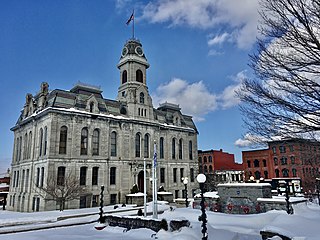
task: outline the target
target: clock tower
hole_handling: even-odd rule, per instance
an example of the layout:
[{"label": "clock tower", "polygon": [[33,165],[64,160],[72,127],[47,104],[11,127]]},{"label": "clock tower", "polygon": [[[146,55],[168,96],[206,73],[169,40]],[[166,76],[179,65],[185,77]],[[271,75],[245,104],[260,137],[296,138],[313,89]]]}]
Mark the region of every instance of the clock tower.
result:
[{"label": "clock tower", "polygon": [[143,50],[142,45],[139,40],[135,39],[131,39],[127,41],[122,50],[120,60],[117,66],[120,71],[120,85],[118,89],[118,93],[117,100],[121,102],[122,106],[121,111],[131,117],[136,118],[147,119],[151,120],[154,118],[153,113],[153,109],[152,100],[149,94],[148,89],[146,82],[146,71],[149,66],[149,64],[146,58]]}]

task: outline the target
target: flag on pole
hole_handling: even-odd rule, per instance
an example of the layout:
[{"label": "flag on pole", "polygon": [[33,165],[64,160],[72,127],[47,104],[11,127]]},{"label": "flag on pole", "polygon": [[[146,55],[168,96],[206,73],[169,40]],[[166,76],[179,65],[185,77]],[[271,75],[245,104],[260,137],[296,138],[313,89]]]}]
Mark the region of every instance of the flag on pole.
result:
[{"label": "flag on pole", "polygon": [[128,20],[127,19],[126,25],[129,25],[132,20],[133,22],[134,18],[134,12],[133,12]]},{"label": "flag on pole", "polygon": [[156,150],[154,150],[153,161],[153,167],[156,168],[157,166],[157,154]]}]

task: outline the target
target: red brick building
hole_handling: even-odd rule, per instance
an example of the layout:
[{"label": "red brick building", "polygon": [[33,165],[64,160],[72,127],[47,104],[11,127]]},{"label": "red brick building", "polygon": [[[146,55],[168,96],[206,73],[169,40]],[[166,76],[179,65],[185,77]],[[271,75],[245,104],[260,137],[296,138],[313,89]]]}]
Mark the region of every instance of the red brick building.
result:
[{"label": "red brick building", "polygon": [[303,186],[305,190],[314,189],[316,178],[319,177],[320,157],[320,143],[308,140],[300,139],[287,139],[280,141],[273,141],[268,143],[268,148],[259,150],[243,151],[242,154],[243,164],[245,175],[245,179],[248,180],[250,176],[254,176],[255,179],[266,178],[264,179],[279,178],[292,178],[297,177],[301,178]]}]

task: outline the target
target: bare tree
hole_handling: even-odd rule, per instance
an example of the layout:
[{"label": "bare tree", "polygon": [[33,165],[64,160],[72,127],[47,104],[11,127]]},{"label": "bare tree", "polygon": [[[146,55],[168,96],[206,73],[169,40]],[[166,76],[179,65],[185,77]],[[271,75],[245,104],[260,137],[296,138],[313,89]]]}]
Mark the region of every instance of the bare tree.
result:
[{"label": "bare tree", "polygon": [[262,20],[259,26],[260,38],[257,39],[257,51],[251,56],[250,65],[254,72],[255,78],[245,80],[241,89],[238,93],[243,103],[240,107],[244,117],[244,121],[250,133],[269,139],[275,136],[286,137],[295,137],[316,138],[317,133],[320,129],[320,27],[320,0],[280,0],[274,1],[260,0],[260,15]]},{"label": "bare tree", "polygon": [[59,176],[53,171],[48,177],[47,184],[43,186],[39,186],[39,194],[45,199],[49,201],[56,201],[59,205],[60,212],[64,210],[65,204],[67,202],[75,199],[79,199],[81,195],[86,193],[84,186],[80,186],[80,179],[76,177],[73,172],[69,172],[67,175]]}]

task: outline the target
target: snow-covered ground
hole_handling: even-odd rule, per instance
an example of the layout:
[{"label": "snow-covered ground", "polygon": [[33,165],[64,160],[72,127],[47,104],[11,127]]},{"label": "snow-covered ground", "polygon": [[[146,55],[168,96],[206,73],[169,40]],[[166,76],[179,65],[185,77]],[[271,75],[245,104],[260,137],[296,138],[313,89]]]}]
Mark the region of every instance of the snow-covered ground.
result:
[{"label": "snow-covered ground", "polygon": [[[198,240],[202,238],[201,229],[201,222],[198,221],[198,217],[201,213],[200,210],[189,208],[177,208],[173,211],[169,211],[169,206],[164,204],[158,207],[165,212],[157,217],[160,219],[164,218],[168,220],[175,219],[187,219],[191,222],[191,226],[183,228],[179,231],[173,232],[161,230],[157,233],[147,229],[136,229],[127,231],[123,228],[109,226],[98,232],[94,227],[96,223],[75,226],[63,227],[57,227],[60,225],[94,221],[98,218],[98,214],[84,217],[73,218],[57,221],[57,218],[62,217],[83,214],[90,214],[99,213],[97,208],[91,209],[69,210],[61,212],[57,211],[30,213],[20,213],[5,211],[0,211],[0,233],[8,230],[27,229],[31,230],[36,227],[43,226],[57,226],[56,228],[41,230],[7,234],[0,234],[0,240],[52,240],[56,239],[67,240],[77,240],[86,239],[103,240],[107,239],[140,240],[150,239],[191,240]],[[310,203],[301,203],[294,207],[294,215],[289,215],[284,211],[271,211],[266,213],[246,215],[235,215],[211,212],[207,212],[208,226],[208,239],[213,240],[261,240],[260,230],[274,231],[287,236],[295,240],[320,240],[320,206]],[[134,210],[129,212],[115,213],[118,215],[128,215],[138,212]],[[114,211],[112,207],[104,207],[105,212]],[[116,210],[129,210],[130,206],[125,208],[121,207]],[[277,240],[281,238],[275,237],[271,240]]]}]

